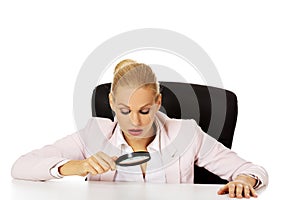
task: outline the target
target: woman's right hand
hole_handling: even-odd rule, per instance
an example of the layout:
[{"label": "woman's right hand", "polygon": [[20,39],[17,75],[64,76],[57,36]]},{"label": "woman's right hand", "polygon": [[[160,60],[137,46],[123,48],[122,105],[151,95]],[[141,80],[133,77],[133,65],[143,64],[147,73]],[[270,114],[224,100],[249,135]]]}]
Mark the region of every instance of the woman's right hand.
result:
[{"label": "woman's right hand", "polygon": [[101,174],[106,172],[109,170],[115,170],[116,166],[115,161],[117,158],[116,156],[112,157],[111,157],[106,154],[102,152],[99,152],[84,160],[72,160],[59,167],[59,173],[64,176],[77,175],[81,176],[85,176],[89,173],[94,174],[92,175]]}]

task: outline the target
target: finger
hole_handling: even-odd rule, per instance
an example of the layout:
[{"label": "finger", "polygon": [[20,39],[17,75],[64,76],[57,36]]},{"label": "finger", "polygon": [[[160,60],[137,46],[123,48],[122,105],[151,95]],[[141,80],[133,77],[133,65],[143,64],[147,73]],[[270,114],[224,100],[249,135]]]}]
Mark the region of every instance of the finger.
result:
[{"label": "finger", "polygon": [[235,189],[236,187],[234,183],[230,183],[229,186],[229,197],[234,198],[235,196]]},{"label": "finger", "polygon": [[102,158],[109,164],[111,169],[114,170],[116,169],[116,164],[114,159],[106,154],[102,152],[103,156]]},{"label": "finger", "polygon": [[218,192],[219,195],[224,194],[227,192],[228,192],[228,184],[226,184],[226,185],[220,188]]},{"label": "finger", "polygon": [[97,161],[95,162],[98,162],[99,163],[105,172],[111,169],[111,165],[110,167],[109,163],[106,162],[102,157],[98,156],[93,158]]},{"label": "finger", "polygon": [[246,198],[250,198],[250,190],[248,185],[247,185],[245,186],[244,187],[244,195]]},{"label": "finger", "polygon": [[235,194],[237,198],[241,198],[244,196],[242,195],[243,189],[243,184],[239,183],[237,183],[236,186],[235,190]]},{"label": "finger", "polygon": [[100,157],[92,156],[91,159],[92,157],[93,161],[99,165],[100,165],[103,170],[103,172],[105,172],[109,170],[110,168],[109,164]]},{"label": "finger", "polygon": [[255,189],[253,189],[252,187],[250,188],[251,194],[253,197],[258,197],[257,193],[256,193]]},{"label": "finger", "polygon": [[116,169],[116,165],[115,162],[111,157],[104,153],[102,152],[100,152],[96,154],[97,158],[98,156],[108,164],[112,170],[115,170]]},{"label": "finger", "polygon": [[118,158],[117,156],[113,156],[112,158],[115,162]]},{"label": "finger", "polygon": [[86,161],[85,163],[84,161],[83,168],[83,174],[82,172],[81,176],[85,176],[89,173],[93,174],[94,175],[98,174],[97,173],[97,171],[92,167],[88,161]]},{"label": "finger", "polygon": [[95,169],[97,173],[95,174],[100,174],[104,172],[106,170],[98,163],[97,159],[96,159],[92,157],[91,156],[88,160],[89,164],[94,168],[94,171]]}]

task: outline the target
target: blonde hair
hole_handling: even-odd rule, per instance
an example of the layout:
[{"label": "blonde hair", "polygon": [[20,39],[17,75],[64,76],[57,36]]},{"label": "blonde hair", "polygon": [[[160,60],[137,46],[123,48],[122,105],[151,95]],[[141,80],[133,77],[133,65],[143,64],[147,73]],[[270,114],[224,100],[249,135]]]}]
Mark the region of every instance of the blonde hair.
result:
[{"label": "blonde hair", "polygon": [[156,76],[152,70],[151,67],[143,63],[138,63],[135,61],[130,59],[126,59],[124,60],[123,60],[117,64],[114,70],[114,74],[113,81],[111,87],[111,93],[114,94],[119,86],[124,86],[132,88],[137,88],[144,87],[149,88],[153,90],[156,96],[155,101],[160,93],[159,84],[157,80]]}]

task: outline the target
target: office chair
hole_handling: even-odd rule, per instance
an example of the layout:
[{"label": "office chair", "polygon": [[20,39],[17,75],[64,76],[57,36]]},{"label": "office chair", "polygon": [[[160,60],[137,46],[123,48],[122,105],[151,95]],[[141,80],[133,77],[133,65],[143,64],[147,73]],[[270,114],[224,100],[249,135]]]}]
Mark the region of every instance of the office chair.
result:
[{"label": "office chair", "polygon": [[[226,147],[231,148],[237,117],[238,110],[237,103],[237,97],[233,92],[219,88],[194,84],[173,82],[160,82],[160,88],[162,96],[162,103],[160,111],[161,111],[171,118],[184,119],[194,119],[204,131],[219,141]],[[92,99],[92,117],[103,117],[113,120],[114,116],[109,104],[108,95],[110,91],[111,83],[106,83],[98,86],[94,89]],[[229,181],[223,179],[201,167],[195,165],[194,170],[194,183],[205,184],[224,184]],[[225,117],[221,121],[223,124],[211,122],[213,119],[212,115],[216,118],[223,115]],[[214,126],[221,126],[220,133],[214,133]]]}]

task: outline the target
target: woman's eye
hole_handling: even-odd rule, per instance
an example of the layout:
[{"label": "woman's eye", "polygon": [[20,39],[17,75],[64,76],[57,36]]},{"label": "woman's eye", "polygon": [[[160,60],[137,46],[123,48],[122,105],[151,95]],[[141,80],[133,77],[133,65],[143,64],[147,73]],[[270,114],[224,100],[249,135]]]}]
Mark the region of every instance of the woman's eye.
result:
[{"label": "woman's eye", "polygon": [[120,109],[121,113],[125,115],[126,115],[130,113],[130,110],[126,109]]},{"label": "woman's eye", "polygon": [[144,109],[139,111],[141,112],[139,113],[144,114],[149,114],[150,110],[151,109]]}]

